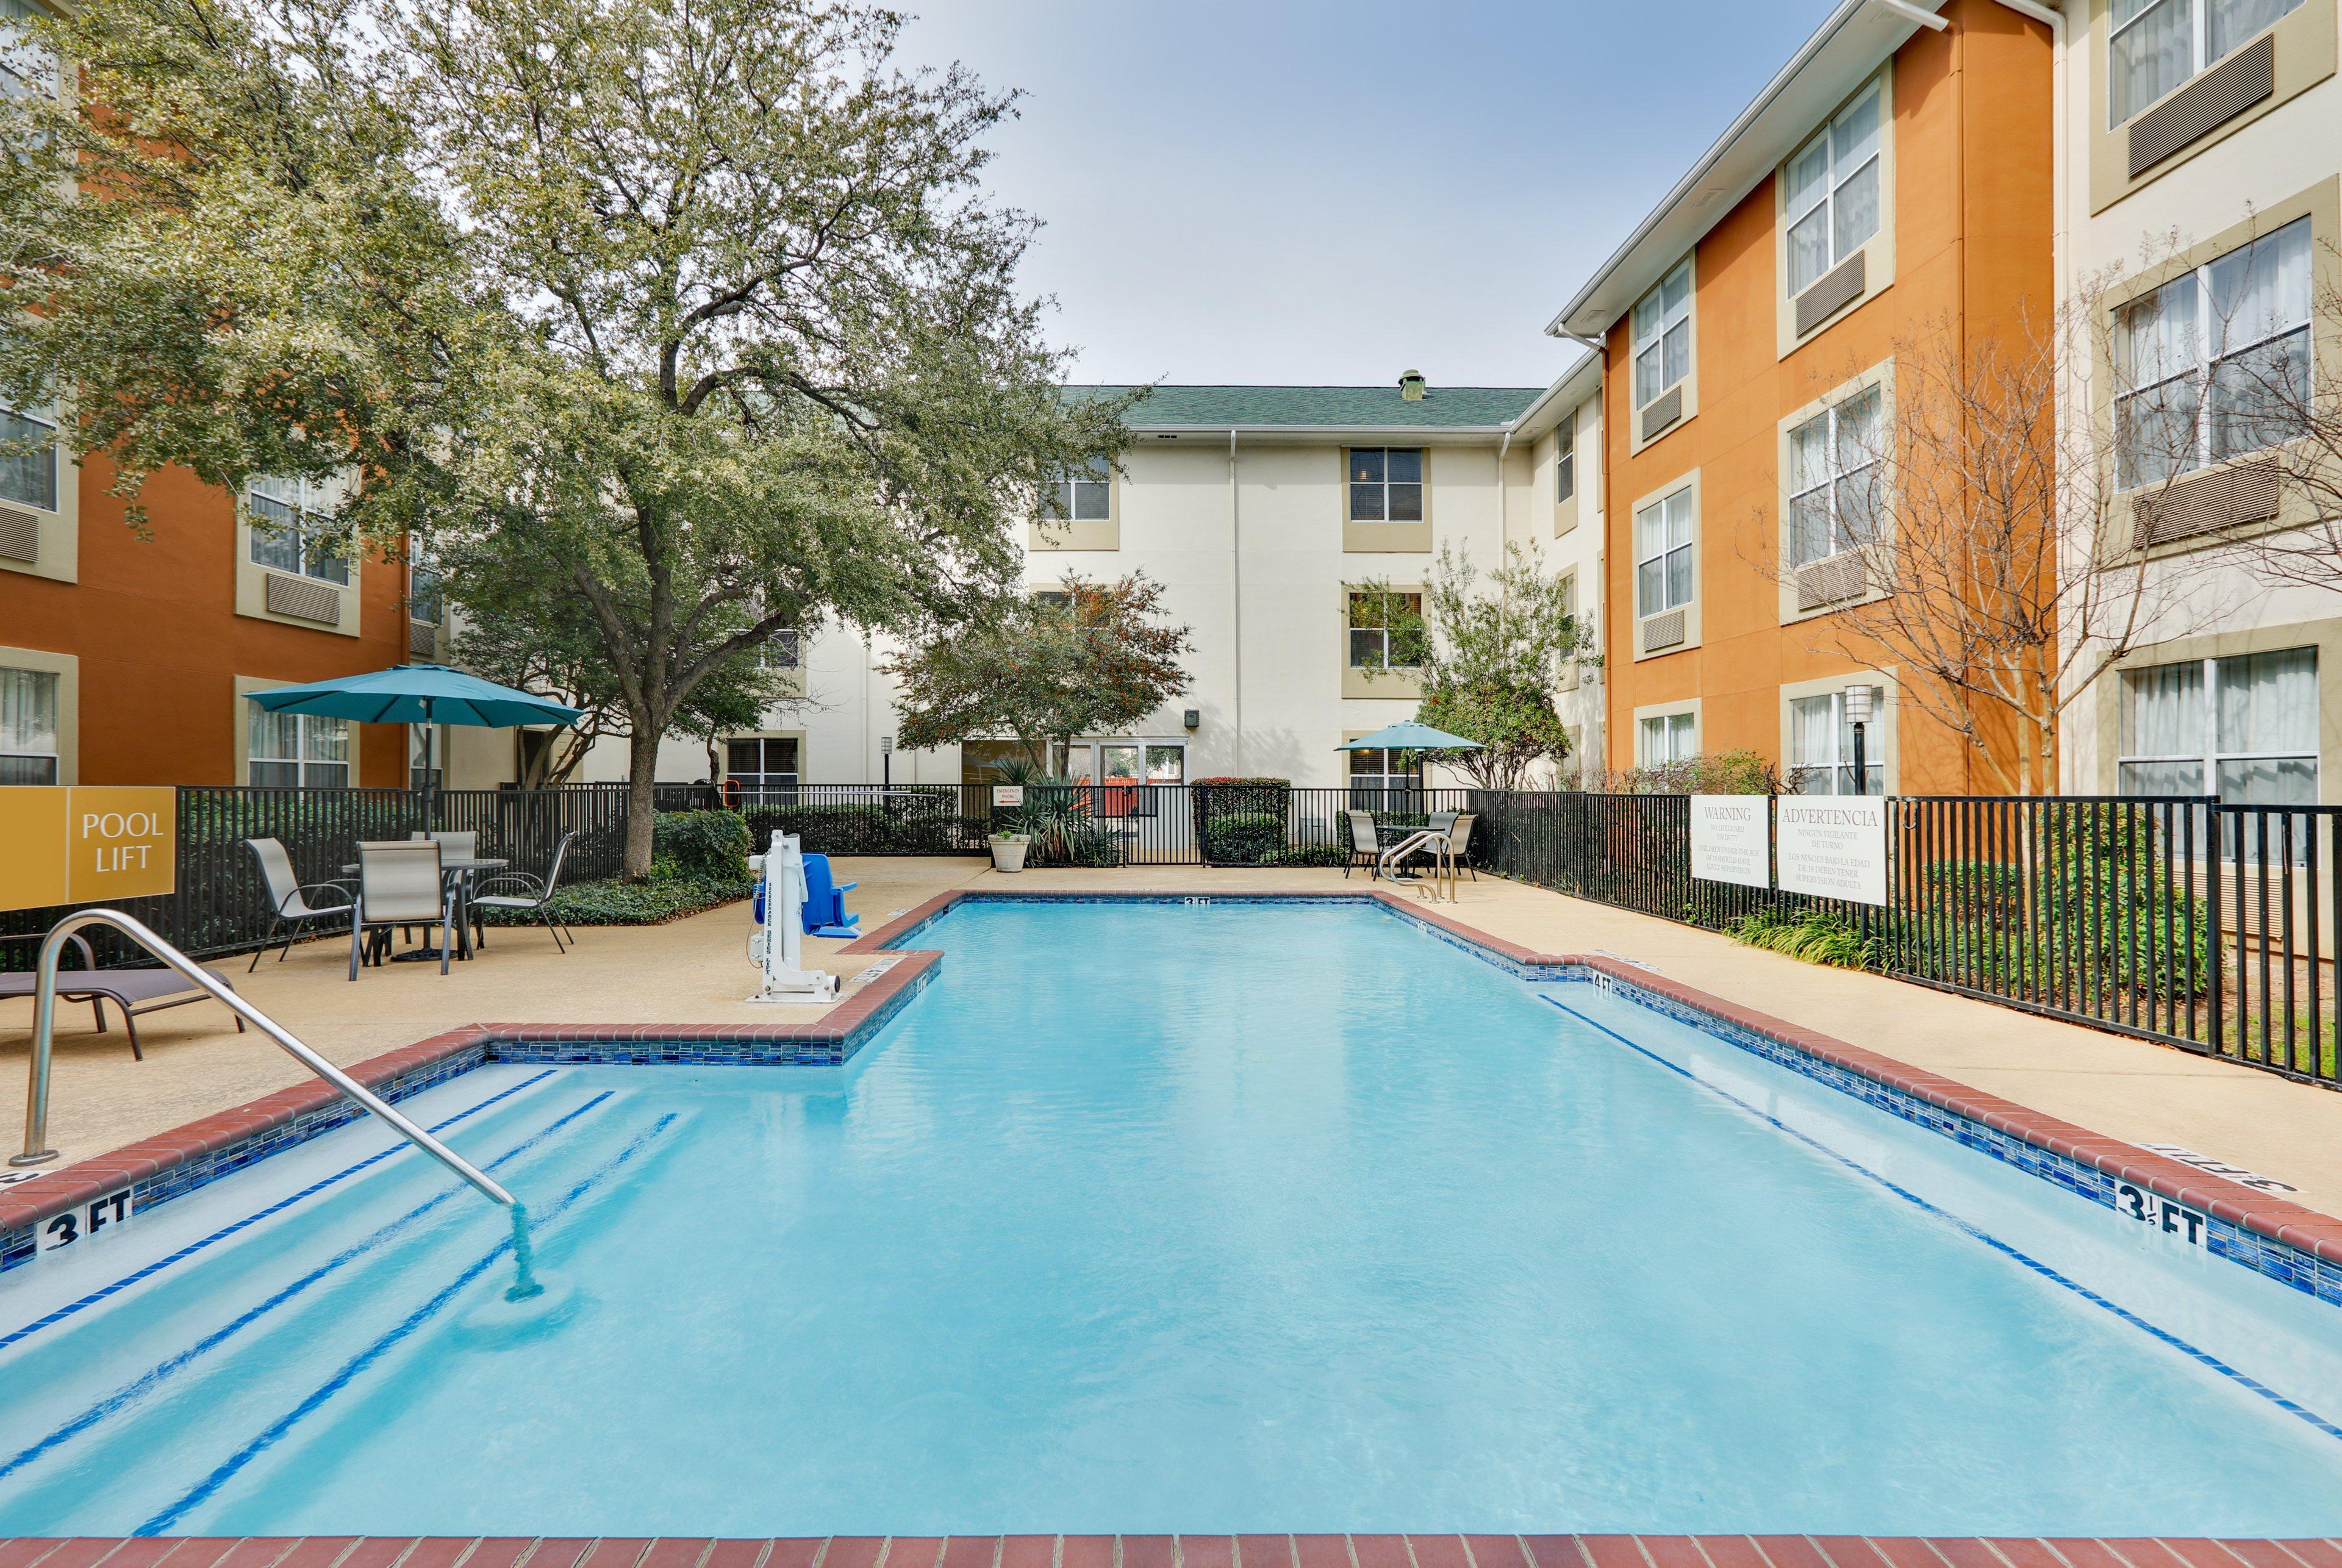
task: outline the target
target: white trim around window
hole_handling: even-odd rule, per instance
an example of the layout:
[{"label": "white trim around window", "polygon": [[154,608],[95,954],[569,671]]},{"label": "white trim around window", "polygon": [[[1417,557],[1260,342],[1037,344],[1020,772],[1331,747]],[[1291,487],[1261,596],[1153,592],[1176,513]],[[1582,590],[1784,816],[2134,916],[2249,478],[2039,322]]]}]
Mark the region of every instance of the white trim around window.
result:
[{"label": "white trim around window", "polygon": [[1785,165],[1786,286],[1790,296],[1798,295],[1867,244],[1883,228],[1885,146],[1883,119],[1883,84],[1875,81],[1862,91]]},{"label": "white trim around window", "polygon": [[39,650],[0,646],[0,784],[72,784],[78,782],[78,657]]},{"label": "white trim around window", "polygon": [[[1625,383],[1629,419],[1630,452],[1636,452],[1685,424],[1696,414],[1696,256],[1688,255],[1636,303],[1629,314],[1629,360]],[[1644,411],[1671,393],[1680,394],[1680,412],[1644,436]]]},{"label": "white trim around window", "polygon": [[1654,767],[1687,760],[1698,754],[1700,747],[1700,703],[1696,699],[1678,703],[1654,704],[1635,709],[1635,766]]},{"label": "white trim around window", "polygon": [[2312,327],[2317,250],[2311,217],[2304,216],[2177,275],[2117,308],[2114,320],[2117,484],[2126,491],[2161,484],[2178,475],[2276,445],[2287,438],[2287,411],[2309,406],[2315,380]]}]

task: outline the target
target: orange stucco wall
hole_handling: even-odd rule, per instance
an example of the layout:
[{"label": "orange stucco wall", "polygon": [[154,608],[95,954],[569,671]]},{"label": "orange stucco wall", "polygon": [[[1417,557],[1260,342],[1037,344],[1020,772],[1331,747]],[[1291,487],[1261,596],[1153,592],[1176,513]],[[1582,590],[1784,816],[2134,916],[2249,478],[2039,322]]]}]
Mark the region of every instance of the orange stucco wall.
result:
[{"label": "orange stucco wall", "polygon": [[[102,459],[91,458],[79,471],[78,582],[64,583],[15,572],[0,572],[0,644],[75,655],[79,670],[79,783],[101,784],[235,784],[237,675],[297,683],[385,667],[405,658],[403,571],[395,564],[369,560],[359,568],[360,634],[355,638],[236,614],[235,509],[229,495],[176,469],[155,474],[144,489],[151,532],[143,539],[125,524],[123,502],[105,494],[113,475]],[[405,732],[402,726],[358,725],[359,782],[372,786],[403,784]]]},{"label": "orange stucco wall", "polygon": [[[1896,342],[1949,323],[1974,334],[2018,331],[2020,319],[2042,320],[2052,311],[2052,56],[2047,30],[1988,0],[1956,0],[1943,10],[1949,31],[1917,33],[1892,62],[1895,269],[1893,285],[1783,359],[1777,334],[1776,190],[1770,178],[1718,221],[1696,247],[1695,343],[1698,412],[1638,454],[1629,455],[1632,333],[1623,317],[1607,335],[1607,594],[1608,747],[1613,768],[1635,764],[1636,707],[1699,698],[1701,750],[1752,749],[1780,764],[1783,685],[1865,667],[1819,648],[1828,642],[1811,623],[1783,626],[1772,560],[1779,517],[1778,422],[1892,354]],[[1633,504],[1696,468],[1701,481],[1696,582],[1700,645],[1637,661],[1635,656]],[[1897,714],[1901,750],[1892,786],[1911,794],[1978,787],[1981,771],[1957,736],[1906,704]]]}]

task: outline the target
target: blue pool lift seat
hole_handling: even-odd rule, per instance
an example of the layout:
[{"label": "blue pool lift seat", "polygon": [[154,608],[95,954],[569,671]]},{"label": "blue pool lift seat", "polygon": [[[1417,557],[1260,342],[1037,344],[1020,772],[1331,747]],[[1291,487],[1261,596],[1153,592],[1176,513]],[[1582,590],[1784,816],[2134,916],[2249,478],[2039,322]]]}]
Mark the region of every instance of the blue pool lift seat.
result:
[{"label": "blue pool lift seat", "polygon": [[844,894],[859,885],[855,883],[834,884],[828,856],[821,854],[807,854],[803,858],[807,897],[801,913],[806,934],[818,936],[852,938],[858,935],[858,915],[846,911]]}]

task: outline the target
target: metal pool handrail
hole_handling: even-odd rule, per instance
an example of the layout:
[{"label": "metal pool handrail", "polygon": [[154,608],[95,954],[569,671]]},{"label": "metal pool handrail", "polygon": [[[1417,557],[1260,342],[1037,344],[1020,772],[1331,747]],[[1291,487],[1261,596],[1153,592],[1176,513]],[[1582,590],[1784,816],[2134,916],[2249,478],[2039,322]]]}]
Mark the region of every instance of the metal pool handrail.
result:
[{"label": "metal pool handrail", "polygon": [[135,918],[113,909],[96,908],[72,914],[51,930],[41,946],[37,970],[35,1029],[27,1094],[25,1150],[8,1160],[10,1166],[35,1165],[58,1158],[58,1151],[45,1147],[52,1040],[59,960],[67,937],[81,926],[107,925],[122,932],[179,974],[242,1017],[319,1076],[494,1202],[509,1209],[515,1206],[514,1197],[504,1188],[207,973],[168,942]]},{"label": "metal pool handrail", "polygon": [[1383,852],[1379,857],[1379,868],[1386,872],[1393,871],[1410,854],[1419,848],[1430,847],[1434,855],[1434,870],[1430,884],[1434,902],[1438,900],[1437,891],[1444,878],[1449,887],[1447,902],[1455,902],[1453,861],[1451,852],[1452,842],[1446,831],[1426,828],[1417,830]]}]

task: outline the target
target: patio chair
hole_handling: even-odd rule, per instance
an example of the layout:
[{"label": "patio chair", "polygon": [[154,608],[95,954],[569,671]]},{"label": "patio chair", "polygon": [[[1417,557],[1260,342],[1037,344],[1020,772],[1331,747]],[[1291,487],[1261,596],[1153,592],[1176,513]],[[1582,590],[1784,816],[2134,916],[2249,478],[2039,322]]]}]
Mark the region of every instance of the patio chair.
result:
[{"label": "patio chair", "polygon": [[[97,1033],[107,1032],[104,1003],[110,999],[121,1009],[135,1060],[144,1060],[135,1019],[139,1015],[210,999],[176,972],[166,968],[97,970],[90,944],[77,934],[67,937],[68,944],[79,952],[82,968],[76,972],[60,969],[56,994],[60,1002],[88,1002],[93,1007]],[[35,996],[37,976],[34,972],[0,974],[0,999]],[[45,940],[45,932],[0,937],[0,942],[38,944]],[[219,971],[206,968],[205,972],[232,991],[232,983]],[[232,1014],[238,1032],[245,1032],[244,1019]]]},{"label": "patio chair", "polygon": [[1348,878],[1353,869],[1362,864],[1368,869],[1371,880],[1378,877],[1379,844],[1376,826],[1371,813],[1362,810],[1351,809],[1344,813],[1350,843],[1351,857],[1345,866],[1345,879]]},{"label": "patio chair", "polygon": [[834,884],[827,854],[812,853],[802,857],[808,896],[801,913],[805,934],[827,937],[858,937],[858,915],[846,913],[843,894],[856,887],[858,884]]},{"label": "patio chair", "polygon": [[[470,905],[476,912],[490,908],[535,914],[562,953],[568,951],[563,941],[563,931],[568,931],[570,944],[575,942],[574,931],[569,931],[565,922],[557,930],[549,904],[557,887],[567,852],[577,834],[575,831],[564,834],[557,842],[548,869],[542,879],[524,872],[502,872],[484,881],[471,897]],[[487,891],[505,883],[515,884],[516,892],[502,894]]]},{"label": "patio chair", "polygon": [[1477,880],[1476,870],[1470,865],[1467,858],[1472,834],[1476,819],[1476,811],[1456,814],[1447,830],[1450,857],[1456,866],[1468,872],[1474,881]]},{"label": "patio chair", "polygon": [[430,840],[439,844],[445,858],[473,858],[477,855],[477,831],[416,831],[409,834],[410,841]]},{"label": "patio chair", "polygon": [[[272,924],[263,943],[255,954],[247,973],[251,973],[282,933],[280,963],[299,933],[320,921],[347,919],[355,903],[355,894],[347,883],[334,881],[301,885],[285,846],[274,837],[244,840],[254,854],[262,874],[272,910]],[[340,903],[315,904],[308,903],[309,894],[336,894]]]},{"label": "patio chair", "polygon": [[[478,832],[474,831],[415,831],[409,834],[410,840],[431,840],[440,844],[443,861],[476,858],[478,853],[477,843]],[[459,915],[472,925],[474,940],[478,945],[485,947],[485,926],[476,911],[468,908],[468,900],[459,892],[457,905]],[[402,928],[402,935],[411,938],[411,934]],[[453,873],[450,880],[458,880]]]},{"label": "patio chair", "polygon": [[351,926],[352,939],[348,979],[356,980],[368,931],[378,932],[385,947],[392,927],[439,924],[441,934],[439,954],[442,974],[446,974],[454,936],[455,892],[447,886],[441,869],[442,847],[436,841],[359,842],[359,894]]}]

